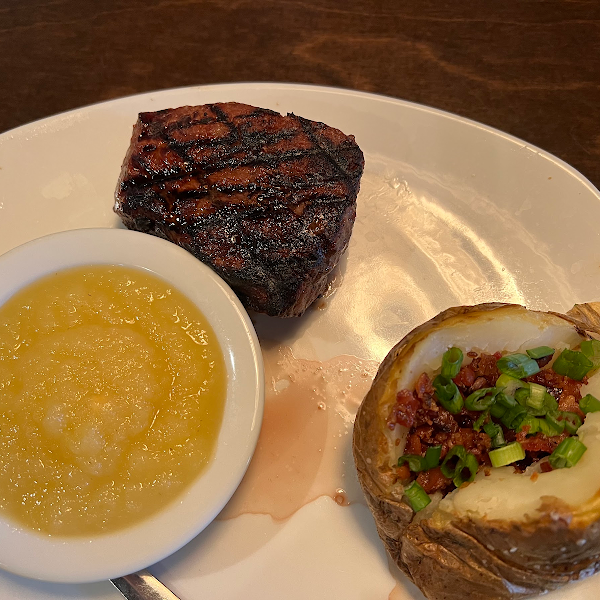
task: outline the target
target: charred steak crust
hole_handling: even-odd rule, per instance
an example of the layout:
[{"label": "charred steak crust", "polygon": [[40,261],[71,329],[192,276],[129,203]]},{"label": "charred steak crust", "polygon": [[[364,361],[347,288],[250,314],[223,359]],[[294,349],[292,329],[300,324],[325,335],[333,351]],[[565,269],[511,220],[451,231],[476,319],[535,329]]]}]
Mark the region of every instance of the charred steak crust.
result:
[{"label": "charred steak crust", "polygon": [[116,192],[115,211],[128,228],[160,236],[180,245],[210,266],[229,283],[247,308],[283,318],[300,315],[326,288],[329,274],[347,247],[355,217],[356,201],[364,165],[363,154],[353,138],[332,127],[290,114],[283,116],[273,111],[232,102],[141,113],[134,127],[131,143],[123,164]]}]

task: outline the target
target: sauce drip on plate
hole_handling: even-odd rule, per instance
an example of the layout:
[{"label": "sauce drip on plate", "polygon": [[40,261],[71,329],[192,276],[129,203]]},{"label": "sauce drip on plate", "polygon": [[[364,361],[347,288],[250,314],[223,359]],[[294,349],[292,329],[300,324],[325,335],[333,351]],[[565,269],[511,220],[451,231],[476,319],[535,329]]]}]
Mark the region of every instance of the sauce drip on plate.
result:
[{"label": "sauce drip on plate", "polygon": [[286,519],[303,506],[321,496],[328,495],[342,506],[364,501],[355,473],[351,451],[352,430],[355,414],[359,405],[370,386],[378,365],[373,361],[362,360],[351,356],[341,356],[322,362],[295,358],[289,348],[278,347],[263,350],[266,386],[264,419],[256,451],[245,477],[237,491],[219,518],[223,519],[232,518],[246,513],[267,514],[278,520]]}]

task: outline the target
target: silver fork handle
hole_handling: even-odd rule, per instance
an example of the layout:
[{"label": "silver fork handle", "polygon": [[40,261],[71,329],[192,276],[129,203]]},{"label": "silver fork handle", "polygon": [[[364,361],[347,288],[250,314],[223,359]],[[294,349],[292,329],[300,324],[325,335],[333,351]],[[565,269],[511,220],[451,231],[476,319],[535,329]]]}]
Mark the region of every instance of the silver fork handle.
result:
[{"label": "silver fork handle", "polygon": [[142,570],[132,574],[110,580],[112,584],[116,587],[127,600],[181,600],[163,584],[146,570]]}]

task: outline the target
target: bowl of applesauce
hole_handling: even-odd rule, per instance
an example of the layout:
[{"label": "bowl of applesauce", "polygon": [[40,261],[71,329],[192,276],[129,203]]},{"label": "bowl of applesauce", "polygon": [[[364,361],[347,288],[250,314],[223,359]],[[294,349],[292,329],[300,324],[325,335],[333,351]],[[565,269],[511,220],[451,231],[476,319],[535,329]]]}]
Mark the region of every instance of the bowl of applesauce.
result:
[{"label": "bowl of applesauce", "polygon": [[153,236],[127,230],[106,228],[65,231],[29,242],[0,256],[0,466],[3,484],[0,490],[0,567],[23,576],[57,582],[89,582],[122,576],[154,563],[182,547],[214,519],[238,487],[254,451],[260,430],[264,399],[263,365],[259,344],[248,315],[231,289],[209,268],[178,246]]}]

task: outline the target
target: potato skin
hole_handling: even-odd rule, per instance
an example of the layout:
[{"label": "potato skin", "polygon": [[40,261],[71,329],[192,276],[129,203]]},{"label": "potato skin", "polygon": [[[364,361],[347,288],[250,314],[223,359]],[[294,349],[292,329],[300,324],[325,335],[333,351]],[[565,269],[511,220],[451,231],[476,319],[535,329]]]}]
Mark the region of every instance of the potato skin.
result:
[{"label": "potato skin", "polygon": [[[354,425],[353,452],[359,480],[375,521],[379,535],[392,559],[430,600],[482,600],[526,598],[552,590],[600,570],[600,521],[597,516],[575,519],[566,508],[549,503],[542,518],[533,523],[512,523],[504,521],[460,518],[438,509],[426,517],[413,520],[414,512],[393,487],[382,466],[382,454],[388,447],[382,432],[387,415],[379,415],[380,399],[395,388],[394,364],[410,356],[414,344],[449,318],[475,312],[486,312],[513,305],[494,303],[467,307],[450,308],[407,334],[390,352],[382,363],[370,389],[359,409]],[[578,305],[567,315],[552,313],[570,323],[584,337],[588,331],[599,335],[600,316],[594,305]]]}]

